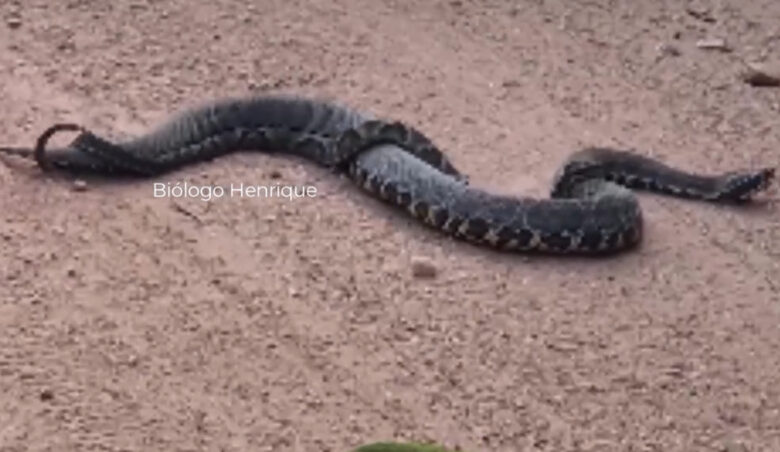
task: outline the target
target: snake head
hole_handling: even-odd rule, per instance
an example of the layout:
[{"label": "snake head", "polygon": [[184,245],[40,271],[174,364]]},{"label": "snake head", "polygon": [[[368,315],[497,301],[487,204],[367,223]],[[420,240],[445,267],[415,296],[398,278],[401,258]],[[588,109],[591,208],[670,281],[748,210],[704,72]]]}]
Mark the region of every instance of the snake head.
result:
[{"label": "snake head", "polygon": [[748,200],[755,194],[768,188],[771,184],[776,174],[774,168],[766,168],[752,172],[729,173],[725,175],[724,181],[722,186],[718,193],[718,199],[728,201],[743,202]]}]

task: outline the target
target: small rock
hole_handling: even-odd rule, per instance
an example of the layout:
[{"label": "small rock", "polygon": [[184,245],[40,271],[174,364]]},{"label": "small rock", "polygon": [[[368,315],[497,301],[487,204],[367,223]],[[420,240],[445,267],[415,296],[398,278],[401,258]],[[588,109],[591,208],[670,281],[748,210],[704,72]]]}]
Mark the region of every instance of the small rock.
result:
[{"label": "small rock", "polygon": [[725,452],[748,452],[749,448],[741,442],[737,440],[732,439],[728,439],[720,446],[720,451]]},{"label": "small rock", "polygon": [[743,81],[751,86],[762,87],[776,87],[780,86],[780,64],[772,65],[756,63],[748,63],[746,68],[740,75]]},{"label": "small rock", "polygon": [[87,189],[87,185],[86,181],[79,179],[78,179],[73,182],[73,190],[79,192],[85,191]]},{"label": "small rock", "polygon": [[423,257],[413,257],[411,261],[412,275],[417,278],[431,278],[435,277],[437,273],[437,269],[431,260]]},{"label": "small rock", "polygon": [[692,17],[707,23],[715,23],[718,21],[711,15],[710,11],[698,10],[691,8],[686,8],[686,13]]},{"label": "small rock", "polygon": [[53,392],[52,391],[47,389],[48,390],[43,390],[39,395],[40,400],[43,401],[49,401],[53,400],[54,396]]},{"label": "small rock", "polygon": [[15,29],[20,28],[22,24],[22,20],[21,17],[17,16],[9,16],[6,20],[6,25],[11,29]]},{"label": "small rock", "polygon": [[62,52],[69,51],[73,51],[77,48],[76,47],[75,43],[71,41],[66,40],[57,44],[57,50]]},{"label": "small rock", "polygon": [[270,174],[269,172],[269,177],[272,179],[278,179],[282,178],[282,175],[280,171],[276,170],[271,170]]},{"label": "small rock", "polygon": [[667,43],[662,43],[657,46],[657,51],[661,54],[665,56],[678,56],[681,54],[680,50],[676,47]]},{"label": "small rock", "polygon": [[703,39],[696,42],[696,46],[701,49],[708,50],[719,50],[724,52],[731,51],[725,40],[721,38],[706,38],[708,39]]}]

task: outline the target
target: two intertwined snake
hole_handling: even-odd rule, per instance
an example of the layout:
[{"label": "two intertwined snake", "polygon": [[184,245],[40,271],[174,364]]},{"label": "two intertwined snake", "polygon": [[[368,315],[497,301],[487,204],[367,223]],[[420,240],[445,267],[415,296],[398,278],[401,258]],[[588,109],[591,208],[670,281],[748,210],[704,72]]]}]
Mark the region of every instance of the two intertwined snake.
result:
[{"label": "two intertwined snake", "polygon": [[[632,153],[604,148],[589,148],[572,154],[555,176],[550,200],[496,195],[472,186],[435,145],[416,129],[399,122],[379,120],[332,102],[289,96],[259,96],[218,100],[183,112],[148,134],[116,144],[75,125],[55,125],[41,136],[35,151],[15,148],[0,149],[35,159],[42,168],[63,168],[73,171],[150,177],[190,164],[240,150],[290,153],[346,174],[361,187],[385,201],[401,207],[426,224],[464,240],[504,250],[557,253],[600,254],[630,249],[642,239],[642,214],[636,198],[628,188],[639,188],[683,197],[718,202],[745,202],[755,193],[767,187],[775,175],[772,168],[707,176],[677,170],[655,160]],[[82,131],[73,142],[64,148],[44,150],[49,136],[65,128]]]}]

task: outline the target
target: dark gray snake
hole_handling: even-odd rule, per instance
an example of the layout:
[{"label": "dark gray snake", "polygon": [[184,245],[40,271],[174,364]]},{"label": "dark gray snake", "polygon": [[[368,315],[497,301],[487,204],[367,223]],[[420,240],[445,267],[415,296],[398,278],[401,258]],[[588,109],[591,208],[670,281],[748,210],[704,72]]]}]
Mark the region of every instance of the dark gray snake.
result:
[{"label": "dark gray snake", "polygon": [[[740,202],[749,200],[753,194],[768,187],[775,174],[772,168],[710,176],[698,175],[674,169],[658,161],[629,152],[603,148],[589,148],[572,154],[555,176],[550,200],[495,195],[471,186],[449,159],[424,135],[403,123],[378,120],[334,103],[297,97],[261,96],[249,98],[224,99],[182,112],[159,128],[143,136],[115,144],[71,123],[52,126],[39,138],[36,149],[0,148],[4,152],[34,158],[43,169],[59,168],[77,172],[150,177],[238,150],[256,150],[296,155],[348,175],[354,182],[379,198],[400,207],[427,224],[460,239],[504,250],[553,253],[602,254],[628,249],[639,243],[642,237],[642,215],[637,199],[628,188],[637,188],[684,197],[717,202]],[[64,148],[45,150],[47,139],[60,130],[80,130],[74,141]]]}]

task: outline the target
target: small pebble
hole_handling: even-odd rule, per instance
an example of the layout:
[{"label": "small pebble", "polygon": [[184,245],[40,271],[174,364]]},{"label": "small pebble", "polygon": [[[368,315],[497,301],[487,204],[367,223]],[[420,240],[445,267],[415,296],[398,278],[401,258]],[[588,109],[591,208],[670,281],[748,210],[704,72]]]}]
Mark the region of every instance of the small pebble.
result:
[{"label": "small pebble", "polygon": [[707,23],[716,23],[717,21],[711,14],[709,11],[700,10],[696,10],[692,8],[686,8],[686,11],[690,16]]},{"label": "small pebble", "polygon": [[741,73],[741,77],[744,82],[752,86],[761,87],[776,87],[780,86],[780,64],[772,65],[756,63],[748,63],[746,69]]},{"label": "small pebble", "polygon": [[273,170],[269,173],[269,177],[272,179],[278,179],[282,178],[282,173],[277,170]]},{"label": "small pebble", "polygon": [[85,191],[87,189],[87,185],[86,181],[79,179],[78,179],[73,182],[73,190],[79,192]]},{"label": "small pebble", "polygon": [[43,390],[39,395],[41,401],[49,401],[53,400],[54,396],[53,392],[50,390]]},{"label": "small pebble", "polygon": [[411,261],[412,275],[417,278],[432,278],[436,276],[437,272],[437,268],[429,258],[419,257],[413,257]]},{"label": "small pebble", "polygon": [[657,46],[657,50],[660,54],[664,55],[673,56],[678,56],[681,54],[680,50],[676,47],[672,45],[666,43],[662,43]]},{"label": "small pebble", "polygon": [[703,39],[696,42],[696,46],[701,49],[708,50],[712,50],[729,51],[730,49],[727,44],[725,40],[721,38],[706,38],[708,39]]},{"label": "small pebble", "polygon": [[21,27],[22,23],[21,17],[17,16],[9,16],[6,20],[6,25],[11,29],[16,29]]}]

